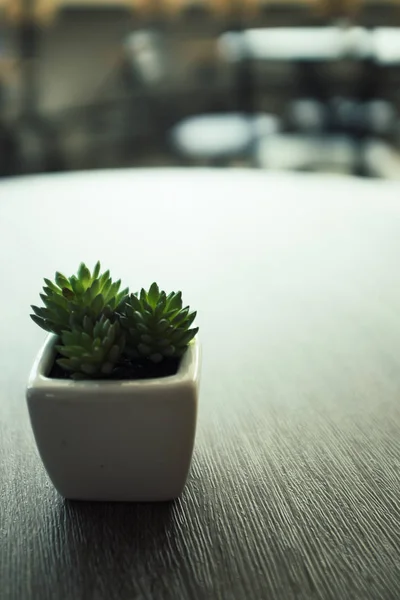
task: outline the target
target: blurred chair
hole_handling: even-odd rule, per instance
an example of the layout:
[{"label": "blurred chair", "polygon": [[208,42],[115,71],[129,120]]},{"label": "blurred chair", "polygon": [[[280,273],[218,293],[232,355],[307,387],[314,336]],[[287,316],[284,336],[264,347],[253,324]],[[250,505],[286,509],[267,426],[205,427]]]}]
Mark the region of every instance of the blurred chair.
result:
[{"label": "blurred chair", "polygon": [[29,88],[35,88],[37,106],[35,110],[56,111],[75,104],[91,102],[96,98],[96,94],[122,60],[124,37],[136,26],[141,26],[150,13],[154,2],[146,0],[0,0],[5,6],[9,21],[19,42],[19,58],[23,79],[27,79],[27,67],[29,67]]},{"label": "blurred chair", "polygon": [[257,166],[264,169],[306,171],[327,171],[345,174],[352,174],[357,163],[357,154],[358,150],[353,140],[347,136],[339,135],[327,138],[323,137],[318,138],[312,135],[281,134],[260,140],[257,150]]},{"label": "blurred chair", "polygon": [[397,148],[392,145],[380,140],[372,139],[369,139],[366,145],[365,154],[365,159],[372,176],[396,181],[400,181],[400,156]]},{"label": "blurred chair", "polygon": [[391,103],[381,99],[376,99],[366,104],[365,109],[365,118],[370,134],[376,136],[381,139],[389,139],[393,138],[398,128],[398,115],[396,109]]},{"label": "blurred chair", "polygon": [[[9,140],[5,142],[8,146],[13,165],[8,161],[13,173],[28,172],[39,170],[49,171],[60,170],[61,162],[57,144],[57,133],[49,122],[37,110],[38,87],[37,74],[37,58],[38,26],[35,0],[10,0],[3,3],[3,24],[8,35],[12,40],[12,55],[15,66],[15,78],[16,84],[12,92],[13,99],[12,116],[7,125]],[[4,106],[6,113],[8,107]]]},{"label": "blurred chair", "polygon": [[[40,106],[44,111],[58,112],[65,109],[100,103],[108,95],[113,82],[117,77],[122,64],[124,51],[123,47],[125,38],[135,27],[143,24],[146,13],[140,10],[143,5],[141,0],[137,3],[133,0],[55,0],[56,10],[52,7],[52,18],[47,27],[41,30],[39,49],[40,56],[39,75],[41,90]],[[136,12],[131,12],[134,4],[138,7]],[[43,3],[49,0],[39,0]]]},{"label": "blurred chair", "polygon": [[0,23],[0,177],[12,175],[16,174],[17,168],[16,141],[14,132],[10,124],[10,114],[12,111],[12,96],[11,91],[14,79],[16,62],[10,47],[9,31],[4,27],[4,23],[2,20]]},{"label": "blurred chair", "polygon": [[326,130],[329,118],[326,107],[320,102],[313,98],[302,98],[293,101],[288,105],[287,115],[285,120],[290,130],[303,133],[312,134],[321,134]]},{"label": "blurred chair", "polygon": [[[67,120],[71,125],[69,129],[80,135],[82,141],[81,160],[88,168],[103,165],[105,160],[122,160],[124,139],[134,128],[124,86],[125,40],[132,31],[147,24],[151,17],[150,2],[146,7],[141,0],[109,1],[63,0],[58,2],[58,10],[53,16],[52,23],[42,32],[41,59],[42,108],[45,112],[66,116],[59,120],[61,124]],[[64,145],[69,143],[69,131],[63,137]]]},{"label": "blurred chair", "polygon": [[[255,93],[252,69],[250,63],[247,59],[246,48],[236,54],[221,56],[234,67],[234,85],[232,97],[235,108],[232,112],[218,114],[204,114],[191,117],[176,125],[171,134],[171,139],[173,146],[181,157],[190,162],[203,162],[211,164],[228,164],[236,159],[245,159],[253,165],[254,159],[254,151],[258,140],[275,133],[280,129],[280,122],[277,116],[258,112],[255,105]],[[244,34],[237,34],[237,40],[239,44],[244,43]]]},{"label": "blurred chair", "polygon": [[141,30],[130,32],[124,41],[124,50],[126,61],[127,76],[129,84],[139,87],[153,88],[159,84],[164,82],[169,73],[167,55],[165,44],[165,38],[158,32],[152,29],[139,29]]},{"label": "blurred chair", "polygon": [[228,113],[226,114],[213,114],[194,116],[183,121],[174,128],[171,134],[171,140],[174,148],[178,154],[185,162],[205,164],[216,166],[228,165],[235,160],[246,160],[252,164],[254,160],[254,149],[260,139],[268,138],[279,130],[279,119],[273,116],[260,114],[252,116],[247,116],[241,113]]},{"label": "blurred chair", "polygon": [[132,28],[132,23],[140,24],[149,13],[149,3],[139,0],[12,0],[8,13],[20,40],[21,92],[20,112],[15,128],[24,171],[59,170],[65,165],[64,147],[65,135],[60,136],[60,129],[65,121],[68,110],[71,123],[71,112],[75,110],[76,118],[90,105],[93,110],[86,112],[86,119],[79,126],[90,127],[94,143],[99,132],[116,128],[111,124],[104,125],[104,111],[101,103],[107,98],[122,63],[124,37]]},{"label": "blurred chair", "polygon": [[17,144],[14,132],[13,131],[8,124],[3,123],[0,117],[0,177],[5,177],[17,174],[18,161],[17,150]]}]

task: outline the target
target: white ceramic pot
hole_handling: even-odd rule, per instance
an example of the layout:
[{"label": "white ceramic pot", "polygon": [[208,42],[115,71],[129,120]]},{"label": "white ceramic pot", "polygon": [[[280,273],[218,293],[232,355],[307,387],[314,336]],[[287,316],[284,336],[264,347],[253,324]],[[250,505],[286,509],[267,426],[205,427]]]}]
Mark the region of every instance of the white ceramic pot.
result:
[{"label": "white ceramic pot", "polygon": [[40,455],[49,476],[58,492],[66,498],[80,500],[117,501],[166,501],[179,497],[184,487],[190,466],[195,437],[200,369],[200,352],[198,340],[191,344],[182,359],[176,375],[158,379],[135,381],[76,381],[47,378],[55,357],[55,337],[50,335],[34,363],[27,389],[27,399],[31,423]]}]

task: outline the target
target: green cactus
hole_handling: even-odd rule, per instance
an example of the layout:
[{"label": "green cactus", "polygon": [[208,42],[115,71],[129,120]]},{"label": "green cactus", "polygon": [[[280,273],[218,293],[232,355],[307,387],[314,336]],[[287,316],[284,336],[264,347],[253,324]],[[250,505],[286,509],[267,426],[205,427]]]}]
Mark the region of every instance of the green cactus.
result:
[{"label": "green cactus", "polygon": [[63,331],[70,330],[76,325],[81,325],[85,316],[96,320],[103,314],[110,317],[118,308],[129,293],[128,288],[120,291],[121,281],[113,282],[108,271],[100,275],[100,262],[97,263],[92,274],[85,264],[81,263],[77,274],[67,278],[57,271],[54,283],[48,279],[44,279],[46,285],[42,288],[44,293],[40,294],[44,307],[31,306],[34,313],[31,316],[35,323],[45,330],[61,335]]},{"label": "green cactus", "polygon": [[112,322],[103,314],[98,321],[93,321],[90,317],[84,316],[82,326],[76,325],[72,331],[64,331],[61,336],[61,344],[55,347],[62,357],[57,360],[57,364],[70,373],[73,379],[96,379],[110,377],[124,350],[125,342],[125,336],[118,321]]},{"label": "green cactus", "polygon": [[157,284],[153,283],[147,293],[143,288],[139,294],[131,294],[124,303],[121,315],[121,323],[127,334],[126,354],[131,358],[144,358],[156,363],[160,362],[166,357],[181,357],[187,349],[188,345],[198,332],[198,328],[190,328],[196,316],[196,312],[190,312],[189,307],[183,308],[181,292],[166,295],[165,291],[160,291]]}]

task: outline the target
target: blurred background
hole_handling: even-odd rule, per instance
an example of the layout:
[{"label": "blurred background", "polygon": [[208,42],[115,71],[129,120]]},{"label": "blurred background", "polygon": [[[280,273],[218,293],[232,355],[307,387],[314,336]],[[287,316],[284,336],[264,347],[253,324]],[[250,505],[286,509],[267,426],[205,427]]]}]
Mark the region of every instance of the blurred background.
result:
[{"label": "blurred background", "polygon": [[400,0],[0,0],[0,176],[85,169],[155,166],[248,166],[265,170],[314,171],[400,180]]}]

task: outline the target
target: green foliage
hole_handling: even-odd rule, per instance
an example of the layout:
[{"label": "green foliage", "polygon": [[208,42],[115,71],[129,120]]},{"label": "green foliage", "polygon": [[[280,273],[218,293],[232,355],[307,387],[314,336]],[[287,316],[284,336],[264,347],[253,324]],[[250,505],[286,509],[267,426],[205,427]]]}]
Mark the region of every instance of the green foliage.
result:
[{"label": "green foliage", "polygon": [[181,292],[172,292],[167,296],[154,282],[147,292],[143,288],[139,294],[130,294],[127,288],[120,291],[121,281],[113,282],[108,271],[101,274],[99,261],[92,272],[82,262],[77,274],[68,278],[57,271],[54,282],[46,278],[42,295],[43,307],[32,306],[33,312],[31,316],[34,322],[42,328],[58,336],[57,351],[61,357],[57,359],[58,365],[71,374],[72,379],[96,379],[112,377],[116,368],[130,368],[139,360],[141,368],[152,363],[160,363],[166,357],[181,358],[189,344],[198,332],[198,328],[191,328],[197,312],[190,312],[189,306],[183,308]]},{"label": "green foliage", "polygon": [[160,291],[157,284],[153,283],[147,293],[143,288],[139,294],[131,294],[124,304],[120,318],[122,326],[127,332],[126,354],[131,358],[143,358],[148,359],[155,363],[162,361],[164,357],[181,357],[187,349],[188,345],[198,332],[198,328],[190,328],[196,316],[196,312],[190,312],[189,306],[183,308],[181,292],[172,292],[167,296],[164,291]]},{"label": "green foliage", "polygon": [[33,313],[31,317],[35,323],[44,329],[59,335],[64,331],[71,330],[76,326],[81,326],[85,315],[95,320],[105,315],[111,318],[129,293],[128,288],[120,291],[121,281],[112,282],[109,271],[100,274],[100,261],[95,266],[93,273],[82,262],[77,274],[67,278],[57,271],[54,282],[44,278],[45,284],[43,292],[40,296],[43,302],[43,307],[32,306]]},{"label": "green foliage", "polygon": [[119,321],[112,322],[104,314],[96,321],[85,315],[81,326],[76,324],[72,331],[64,331],[61,337],[61,344],[55,347],[62,357],[56,361],[62,368],[71,373],[72,379],[104,378],[109,377],[122,356],[125,344],[125,336],[121,329]]}]

